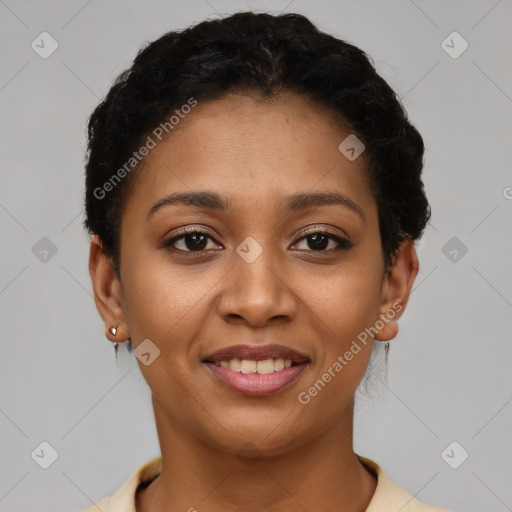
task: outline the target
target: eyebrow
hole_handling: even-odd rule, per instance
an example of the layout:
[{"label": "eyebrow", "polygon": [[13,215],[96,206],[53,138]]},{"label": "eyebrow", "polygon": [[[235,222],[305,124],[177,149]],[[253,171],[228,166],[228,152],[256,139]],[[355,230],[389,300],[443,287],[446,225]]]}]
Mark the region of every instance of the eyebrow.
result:
[{"label": "eyebrow", "polygon": [[[285,201],[283,207],[285,213],[290,213],[313,207],[332,205],[339,205],[344,206],[356,213],[365,221],[365,216],[363,211],[359,205],[349,198],[337,192],[316,192],[312,193],[299,193],[289,196]],[[188,206],[193,206],[205,209],[224,211],[232,209],[232,203],[227,198],[223,198],[215,192],[203,191],[191,192],[173,193],[161,199],[150,208],[147,215],[148,220],[156,211],[165,206],[178,204]]]},{"label": "eyebrow", "polygon": [[161,199],[150,208],[147,215],[148,218],[161,208],[168,205],[173,205],[177,204],[189,206],[194,206],[206,209],[225,211],[231,209],[231,203],[229,200],[221,198],[216,192],[199,191],[198,192],[173,193]]}]

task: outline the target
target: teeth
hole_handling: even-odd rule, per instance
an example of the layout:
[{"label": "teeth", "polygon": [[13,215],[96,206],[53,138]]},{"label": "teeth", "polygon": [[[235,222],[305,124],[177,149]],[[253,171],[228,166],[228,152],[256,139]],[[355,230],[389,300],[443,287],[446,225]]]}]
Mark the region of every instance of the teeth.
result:
[{"label": "teeth", "polygon": [[241,364],[241,360],[236,358],[229,360],[228,365],[229,369],[235,371],[240,371]]},{"label": "teeth", "polygon": [[274,361],[275,371],[279,371],[283,369],[284,369],[284,359],[280,358]]},{"label": "teeth", "polygon": [[272,358],[268,358],[270,359],[259,361],[258,360],[256,369],[258,374],[269,374],[274,372],[275,371],[275,367],[274,362]]},{"label": "teeth", "polygon": [[250,373],[256,373],[257,367],[257,362],[252,360],[247,360],[243,359],[241,362],[240,368],[240,372],[245,374]]},{"label": "teeth", "polygon": [[216,361],[215,364],[224,368],[227,368],[233,371],[237,371],[246,374],[250,374],[257,373],[263,375],[272,373],[275,371],[279,371],[292,366],[292,362],[290,359],[274,358],[276,359],[270,358],[258,361],[252,360],[234,358],[228,361]]}]

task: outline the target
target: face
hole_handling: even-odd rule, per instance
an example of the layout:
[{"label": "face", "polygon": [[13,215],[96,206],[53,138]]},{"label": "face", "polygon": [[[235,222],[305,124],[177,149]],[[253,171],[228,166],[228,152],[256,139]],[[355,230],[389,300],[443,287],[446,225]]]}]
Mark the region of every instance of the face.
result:
[{"label": "face", "polygon": [[[337,147],[350,134],[319,108],[290,93],[270,102],[232,95],[210,102],[201,103],[147,156],[122,217],[120,281],[112,277],[109,297],[100,297],[111,313],[101,312],[111,326],[113,311],[136,349],[148,352],[149,365],[137,362],[151,390],[156,412],[172,425],[220,449],[235,453],[248,442],[267,455],[282,453],[352,421],[351,410],[354,393],[365,372],[374,338],[389,339],[396,334],[396,323],[416,274],[414,248],[409,244],[390,275],[384,267],[376,202],[369,184],[364,154],[350,162]],[[212,353],[243,344],[246,350],[212,357]],[[200,200],[176,200],[176,194],[208,194]],[[272,344],[293,352],[265,353],[265,348]],[[235,360],[245,357],[240,373]],[[280,355],[291,362],[276,362]],[[265,374],[252,374],[256,366]],[[274,359],[257,366],[260,359]]]}]

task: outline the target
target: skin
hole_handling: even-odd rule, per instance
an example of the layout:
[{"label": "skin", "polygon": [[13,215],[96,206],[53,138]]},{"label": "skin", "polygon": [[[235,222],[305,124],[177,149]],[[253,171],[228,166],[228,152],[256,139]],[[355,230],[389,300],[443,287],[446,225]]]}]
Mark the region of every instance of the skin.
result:
[{"label": "skin", "polygon": [[[114,273],[96,234],[91,239],[89,268],[98,310],[104,320],[107,339],[120,342],[131,338],[134,348],[148,338],[160,349],[160,354],[148,367],[137,360],[151,393],[163,463],[161,475],[137,495],[137,512],[173,510],[244,511],[365,510],[375,491],[377,479],[357,458],[352,447],[354,394],[368,366],[373,339],[305,406],[298,401],[298,394],[309,389],[363,331],[399,302],[403,308],[374,336],[378,341],[391,340],[399,330],[396,322],[404,310],[419,267],[413,241],[406,237],[391,268],[384,268],[376,203],[368,182],[364,154],[350,162],[337,148],[350,132],[322,109],[293,94],[283,94],[270,102],[234,95],[199,104],[147,157],[122,216],[120,278]],[[239,343],[278,343],[295,348],[310,358],[307,369],[297,381],[277,394],[249,398],[226,387],[200,362],[213,351]],[[163,207],[147,219],[148,210],[169,193],[203,190],[214,192],[232,201],[232,211],[210,210],[195,206],[177,204]],[[280,206],[289,195],[304,192],[339,192],[361,207],[364,218],[343,204],[321,205],[285,214]],[[194,251],[190,237],[176,241],[173,248],[162,245],[187,225],[210,232],[202,252]],[[307,236],[315,228],[349,240],[354,247],[340,250],[334,238],[318,250]],[[256,260],[248,264],[235,250],[250,235],[264,250]],[[255,455],[250,464],[238,456],[246,443],[254,445]],[[119,327],[115,338],[107,329],[114,324]]]}]

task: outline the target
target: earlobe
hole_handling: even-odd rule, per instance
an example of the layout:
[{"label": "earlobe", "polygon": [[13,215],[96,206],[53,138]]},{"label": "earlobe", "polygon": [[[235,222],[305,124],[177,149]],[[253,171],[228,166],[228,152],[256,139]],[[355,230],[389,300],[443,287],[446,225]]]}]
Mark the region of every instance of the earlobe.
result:
[{"label": "earlobe", "polygon": [[392,339],[398,334],[398,320],[403,313],[407,304],[412,288],[412,286],[419,270],[419,264],[414,245],[414,241],[408,236],[400,245],[392,264],[389,268],[383,282],[382,291],[382,299],[380,309],[380,319],[384,325],[375,336],[375,339],[379,341],[387,341]]},{"label": "earlobe", "polygon": [[[122,299],[120,282],[113,268],[109,259],[104,253],[101,241],[96,234],[91,237],[89,259],[89,269],[94,295],[95,304],[105,324],[105,335],[111,341],[116,342],[120,342],[131,337],[127,328],[122,305]],[[110,330],[115,325],[117,331],[114,336]]]}]

